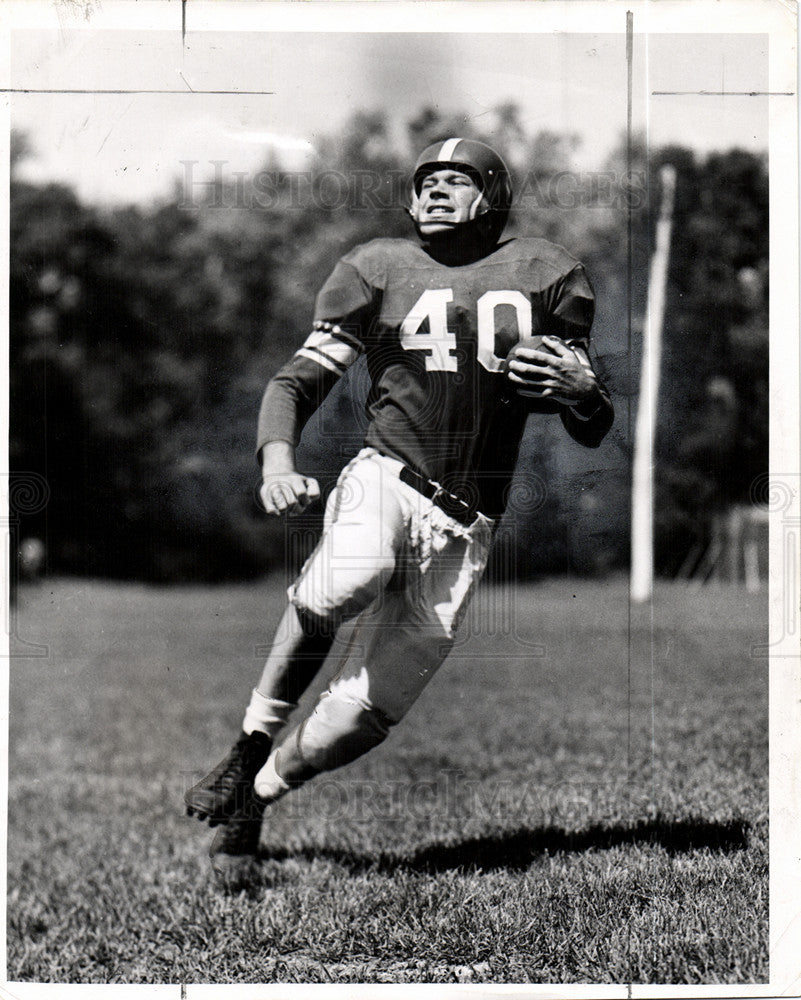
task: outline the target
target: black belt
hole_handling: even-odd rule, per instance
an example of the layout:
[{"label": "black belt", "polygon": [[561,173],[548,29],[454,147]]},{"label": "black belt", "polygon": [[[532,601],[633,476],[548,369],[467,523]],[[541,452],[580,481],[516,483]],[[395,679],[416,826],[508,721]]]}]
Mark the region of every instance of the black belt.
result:
[{"label": "black belt", "polygon": [[475,520],[479,513],[477,509],[461,498],[445,489],[439,484],[426,478],[411,468],[403,465],[399,473],[400,480],[410,486],[432,502],[452,518],[466,526],[470,526]]}]

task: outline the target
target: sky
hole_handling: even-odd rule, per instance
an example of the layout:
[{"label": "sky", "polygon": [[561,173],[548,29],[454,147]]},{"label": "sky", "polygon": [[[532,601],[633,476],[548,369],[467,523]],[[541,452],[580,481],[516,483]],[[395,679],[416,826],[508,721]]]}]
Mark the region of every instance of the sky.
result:
[{"label": "sky", "polygon": [[[581,140],[574,157],[576,170],[596,169],[625,132],[627,113],[627,68],[624,33],[547,32],[481,33],[218,31],[188,31],[183,46],[178,22],[173,30],[20,29],[12,31],[10,83],[14,89],[56,89],[58,93],[12,95],[11,124],[27,133],[34,155],[21,167],[21,175],[37,181],[58,180],[70,183],[87,202],[144,202],[169,192],[175,179],[185,176],[183,161],[195,161],[193,180],[213,173],[212,160],[225,160],[225,171],[257,170],[272,150],[291,168],[301,169],[327,132],[336,130],[357,109],[382,109],[388,113],[396,138],[402,137],[404,124],[426,104],[444,111],[461,111],[478,121],[493,107],[510,100],[518,104],[528,133],[544,129],[578,134]],[[695,34],[635,33],[633,71],[633,126],[646,133],[652,146],[678,141],[702,153],[735,146],[760,151],[768,146],[768,108],[765,96],[654,95],[652,91],[766,91],[769,40],[765,34]],[[108,89],[178,91],[174,93],[65,93]],[[234,90],[237,94],[198,94],[200,90]]]}]

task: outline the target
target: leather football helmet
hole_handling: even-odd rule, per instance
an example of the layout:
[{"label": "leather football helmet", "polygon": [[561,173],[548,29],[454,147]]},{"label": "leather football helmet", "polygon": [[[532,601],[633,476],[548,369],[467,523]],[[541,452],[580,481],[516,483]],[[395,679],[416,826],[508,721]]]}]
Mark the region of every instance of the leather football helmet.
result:
[{"label": "leather football helmet", "polygon": [[417,222],[418,200],[422,182],[427,174],[447,166],[464,172],[472,177],[482,192],[482,198],[475,203],[471,222],[478,226],[482,237],[488,242],[497,242],[507,221],[512,201],[512,188],[508,168],[498,153],[485,143],[473,139],[451,138],[433,144],[425,148],[416,161],[412,187],[411,217]]}]

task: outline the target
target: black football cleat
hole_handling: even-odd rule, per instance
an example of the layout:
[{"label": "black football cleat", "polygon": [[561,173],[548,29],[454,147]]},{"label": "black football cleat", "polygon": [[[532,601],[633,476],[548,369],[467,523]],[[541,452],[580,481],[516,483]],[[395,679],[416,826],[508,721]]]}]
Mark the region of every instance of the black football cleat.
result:
[{"label": "black football cleat", "polygon": [[209,851],[209,855],[216,885],[227,892],[234,892],[250,886],[257,878],[259,869],[257,858],[265,804],[254,796],[231,816],[226,825],[221,827],[216,833]]},{"label": "black football cleat", "polygon": [[237,811],[249,808],[254,778],[269,757],[272,741],[266,734],[255,732],[250,735],[243,733],[234,745],[227,757],[202,779],[184,794],[187,815],[196,816],[202,821],[207,820],[211,827],[226,823]]}]

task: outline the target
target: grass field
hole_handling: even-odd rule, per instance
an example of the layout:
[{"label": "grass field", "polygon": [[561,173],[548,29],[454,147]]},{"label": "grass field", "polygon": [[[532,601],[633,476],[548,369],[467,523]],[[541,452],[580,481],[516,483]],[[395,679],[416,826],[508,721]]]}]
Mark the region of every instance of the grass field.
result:
[{"label": "grass field", "polygon": [[63,982],[469,982],[767,982],[767,660],[752,657],[751,645],[765,641],[766,597],[729,589],[658,587],[653,615],[638,608],[632,618],[630,663],[626,583],[546,582],[508,594],[487,588],[478,598],[484,629],[472,628],[409,715],[383,746],[343,771],[324,775],[271,809],[265,821],[261,880],[241,895],[221,895],[207,880],[208,829],[182,815],[181,792],[230,745],[283,599],[280,580],[205,590],[55,580],[21,591],[17,612],[17,653],[45,643],[48,656],[11,659],[8,980]]}]

